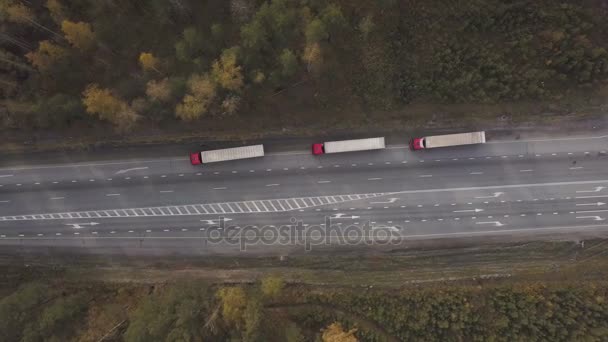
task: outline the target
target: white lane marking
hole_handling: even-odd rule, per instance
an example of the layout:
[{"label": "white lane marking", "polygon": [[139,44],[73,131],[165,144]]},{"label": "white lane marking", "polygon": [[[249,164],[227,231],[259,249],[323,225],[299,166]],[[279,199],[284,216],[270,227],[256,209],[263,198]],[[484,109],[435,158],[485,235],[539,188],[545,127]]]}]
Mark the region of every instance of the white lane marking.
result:
[{"label": "white lane marking", "polygon": [[393,203],[401,198],[390,198],[386,201],[376,202],[370,202],[370,204],[382,204]]},{"label": "white lane marking", "polygon": [[604,212],[608,212],[608,210],[589,210],[585,211],[576,211],[577,214],[584,213],[591,213]]},{"label": "white lane marking", "polygon": [[595,221],[603,221],[606,219],[599,216],[580,216],[575,218],[580,219],[585,219],[590,218],[594,220]]},{"label": "white lane marking", "polygon": [[432,175],[419,175],[420,178],[428,178],[432,177]]},{"label": "white lane marking", "polygon": [[[201,173],[196,173],[197,176],[201,176],[203,174]],[[252,170],[251,170],[249,171],[254,171]]]},{"label": "white lane marking", "polygon": [[368,181],[381,180],[383,179],[381,178],[368,178]]},{"label": "white lane marking", "polygon": [[224,190],[228,188],[226,187],[215,187],[217,188],[213,188],[213,190]]},{"label": "white lane marking", "polygon": [[64,197],[54,197],[50,198],[50,200],[58,200],[66,198]]},{"label": "white lane marking", "polygon": [[233,175],[234,174],[238,173],[238,171],[232,171]]},{"label": "white lane marking", "polygon": [[145,170],[150,168],[148,167],[136,167],[134,168],[124,169],[120,170],[115,173],[117,175],[126,173],[132,171],[141,170]]},{"label": "white lane marking", "polygon": [[470,175],[481,175],[484,173],[482,172],[470,172]]},{"label": "white lane marking", "polygon": [[168,176],[165,175],[161,175],[161,178],[166,178]]},{"label": "white lane marking", "polygon": [[316,182],[321,184],[325,183],[329,183],[332,181],[326,180],[323,180]]},{"label": "white lane marking", "polygon": [[184,176],[184,174],[180,174],[177,176],[182,177]]},{"label": "white lane marking", "polygon": [[594,190],[586,190],[576,191],[576,193],[582,193],[595,192],[599,192],[606,188],[602,186],[598,186],[600,187],[595,187]]},{"label": "white lane marking", "polygon": [[[22,186],[22,184],[18,183],[20,184],[16,184],[16,186]],[[73,182],[74,182],[74,181],[73,180]]]},{"label": "white lane marking", "polygon": [[606,204],[606,203],[601,202],[598,202],[594,203],[588,203],[576,204],[576,206],[602,206]]},{"label": "white lane marking", "polygon": [[504,194],[503,192],[494,192],[496,193],[492,193],[494,194],[490,196],[478,196],[474,197],[477,199],[490,198],[496,198]]},{"label": "white lane marking", "polygon": [[112,193],[110,194],[106,194],[107,197],[118,196],[120,196],[120,194],[116,193]]},{"label": "white lane marking", "polygon": [[172,193],[175,191],[171,190],[162,190],[158,192],[162,193]]},{"label": "white lane marking", "polygon": [[496,226],[503,226],[505,225],[498,221],[493,221],[489,222],[476,222],[476,224],[490,224]]},{"label": "white lane marking", "polygon": [[8,174],[6,175],[0,175],[0,178],[11,177],[15,176],[12,174]]},{"label": "white lane marking", "polygon": [[1,203],[10,203],[10,200],[3,200],[1,201],[0,202]]},{"label": "white lane marking", "polygon": [[568,169],[573,170],[583,169],[583,167],[571,167]]},{"label": "white lane marking", "polygon": [[532,172],[535,170],[529,169],[522,169],[524,170],[519,170],[519,172]]},{"label": "white lane marking", "polygon": [[478,208],[474,209],[460,210],[453,211],[454,213],[465,212],[476,212],[474,213],[485,211],[482,209],[476,209]]},{"label": "white lane marking", "polygon": [[278,186],[281,184],[277,184],[275,183],[273,184],[268,184],[265,186],[269,187]]},{"label": "white lane marking", "polygon": [[85,228],[82,226],[92,226],[99,225],[99,223],[95,222],[88,222],[84,223],[74,223],[66,224],[64,225],[71,226],[72,226],[73,229],[80,229]]},{"label": "white lane marking", "polygon": [[[254,170],[249,170],[250,173],[254,173],[256,171]],[[201,175],[199,174],[198,174],[196,175]]]},{"label": "white lane marking", "polygon": [[575,199],[579,199],[596,198],[608,198],[608,195],[598,195],[596,196],[576,196]]}]

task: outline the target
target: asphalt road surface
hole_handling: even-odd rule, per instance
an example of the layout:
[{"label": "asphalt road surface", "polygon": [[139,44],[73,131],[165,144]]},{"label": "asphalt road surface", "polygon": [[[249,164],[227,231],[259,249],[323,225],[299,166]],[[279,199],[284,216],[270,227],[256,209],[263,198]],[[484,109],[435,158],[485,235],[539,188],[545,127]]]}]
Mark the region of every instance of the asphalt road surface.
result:
[{"label": "asphalt road surface", "polygon": [[390,146],[386,150],[314,156],[308,151],[269,153],[263,158],[197,166],[190,166],[186,153],[175,158],[110,161],[0,168],[0,246],[43,252],[56,247],[82,252],[140,254],[202,254],[273,253],[330,246],[389,245],[426,239],[465,237],[557,236],[565,233],[590,232],[601,235],[608,227],[608,136],[522,141],[491,141],[484,145],[468,146],[412,152],[404,146]]}]

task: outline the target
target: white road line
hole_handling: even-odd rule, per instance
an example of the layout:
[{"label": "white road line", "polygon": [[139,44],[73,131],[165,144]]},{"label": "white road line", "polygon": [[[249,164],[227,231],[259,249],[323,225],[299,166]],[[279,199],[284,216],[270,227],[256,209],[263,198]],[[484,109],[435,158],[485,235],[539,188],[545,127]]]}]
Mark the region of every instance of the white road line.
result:
[{"label": "white road line", "polygon": [[11,177],[15,176],[12,174],[8,174],[6,175],[0,175],[0,178]]},{"label": "white road line", "polygon": [[584,193],[595,192],[599,192],[604,189],[606,188],[602,186],[598,186],[600,187],[595,187],[594,190],[588,190],[580,191],[576,191],[576,193]]},{"label": "white road line", "polygon": [[10,200],[3,200],[1,201],[0,202],[1,203],[10,203]]},{"label": "white road line", "polygon": [[116,193],[112,193],[110,194],[106,194],[107,197],[118,196],[120,196],[120,194]]},{"label": "white road line", "polygon": [[432,175],[419,175],[420,178],[428,178],[432,177]]},{"label": "white road line", "polygon": [[368,181],[381,180],[383,179],[381,178],[368,178]]},{"label": "white road line", "polygon": [[568,169],[573,170],[583,169],[583,167],[571,167]]},{"label": "white road line", "polygon": [[54,197],[50,198],[50,200],[58,200],[66,198],[64,197]]},{"label": "white road line", "polygon": [[171,190],[162,190],[158,192],[162,193],[172,193],[175,191]]},{"label": "white road line", "polygon": [[584,213],[591,213],[604,212],[608,212],[608,210],[590,210],[586,211],[576,211],[577,214]]},{"label": "white road line", "polygon": [[484,173],[482,172],[470,172],[470,175],[481,175]]},{"label": "white road line", "polygon": [[228,188],[226,187],[215,187],[217,188],[213,188],[213,190],[224,190]]},{"label": "white road line", "polygon": [[519,170],[519,172],[532,172],[535,170],[529,169],[522,169],[524,170]]},{"label": "white road line", "polygon": [[329,183],[332,181],[326,180],[323,180],[316,182],[321,184],[325,183]]},{"label": "white road line", "polygon": [[590,218],[594,220],[595,221],[603,221],[606,219],[599,216],[581,216],[579,217],[575,217],[578,219],[585,219]]},{"label": "white road line", "polygon": [[579,199],[596,198],[608,198],[608,195],[597,195],[595,196],[576,196],[575,199]]},{"label": "white road line", "polygon": [[275,184],[277,183],[273,184],[268,184],[265,186],[269,187],[278,186],[281,184]]}]

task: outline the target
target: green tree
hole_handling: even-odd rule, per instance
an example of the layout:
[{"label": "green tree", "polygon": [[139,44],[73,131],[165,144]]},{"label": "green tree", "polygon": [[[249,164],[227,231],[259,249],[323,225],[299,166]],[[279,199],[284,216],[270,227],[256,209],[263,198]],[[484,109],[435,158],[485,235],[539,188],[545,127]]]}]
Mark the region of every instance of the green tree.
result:
[{"label": "green tree", "polygon": [[241,97],[236,95],[228,95],[222,102],[221,106],[224,114],[228,115],[232,115],[236,114],[239,108],[241,100]]},{"label": "green tree", "polygon": [[247,301],[246,307],[243,313],[244,326],[243,337],[243,342],[252,342],[259,341],[261,336],[261,329],[262,321],[264,313],[263,310],[263,306],[260,300],[256,298],[252,298]]},{"label": "green tree", "polygon": [[82,22],[75,23],[67,20],[64,20],[61,24],[61,28],[64,34],[67,41],[73,46],[78,49],[82,51],[86,51],[91,49],[95,44],[95,36],[93,32],[90,24]]},{"label": "green tree", "polygon": [[1,299],[0,302],[0,329],[6,341],[20,341],[22,333],[26,325],[35,320],[36,311],[35,308],[39,306],[48,296],[52,294],[50,289],[45,285],[37,283],[29,283],[19,288],[13,293]]},{"label": "green tree", "polygon": [[285,285],[283,278],[276,276],[267,276],[261,280],[260,288],[262,293],[266,298],[270,298],[272,299],[277,297],[282,291]]},{"label": "green tree", "polygon": [[31,322],[24,331],[23,342],[37,341],[63,341],[72,334],[78,320],[82,318],[82,314],[87,307],[87,298],[82,294],[77,294],[63,297],[56,300],[44,309],[37,321]]},{"label": "green tree", "polygon": [[283,77],[288,78],[292,76],[296,73],[297,67],[297,59],[295,55],[292,51],[288,49],[284,49],[280,55],[279,59],[281,66],[281,73]]},{"label": "green tree", "polygon": [[326,40],[329,36],[327,29],[323,21],[318,18],[314,18],[306,27],[305,34],[307,42],[310,44],[313,43],[317,43],[323,40]]},{"label": "green tree", "polygon": [[248,302],[244,288],[234,286],[232,287],[225,287],[220,289],[217,293],[217,295],[221,301],[222,309],[222,316],[227,323],[240,327],[242,324],[246,307]]}]

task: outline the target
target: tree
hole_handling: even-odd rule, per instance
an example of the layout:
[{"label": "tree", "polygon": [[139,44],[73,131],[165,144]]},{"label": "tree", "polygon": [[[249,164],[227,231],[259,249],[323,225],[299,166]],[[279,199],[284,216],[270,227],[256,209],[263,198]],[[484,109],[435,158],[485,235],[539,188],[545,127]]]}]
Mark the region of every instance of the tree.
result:
[{"label": "tree", "polygon": [[323,40],[326,40],[329,36],[327,29],[323,21],[318,18],[311,20],[306,27],[305,33],[306,39],[308,43],[317,43]]},{"label": "tree", "polygon": [[320,45],[317,43],[311,43],[313,44],[308,44],[305,48],[304,54],[302,58],[307,64],[307,70],[310,72],[319,72],[323,61],[322,58],[322,53]]},{"label": "tree", "polygon": [[269,276],[262,279],[260,287],[262,292],[265,297],[270,298],[276,298],[280,294],[283,289],[285,285],[284,281],[281,277],[277,276]]},{"label": "tree", "polygon": [[322,21],[325,25],[328,31],[335,31],[339,29],[344,28],[347,24],[347,22],[339,7],[335,4],[331,4],[324,8],[320,16]]},{"label": "tree", "polygon": [[67,51],[63,48],[51,42],[51,41],[46,40],[40,42],[37,50],[26,54],[26,58],[29,60],[32,65],[36,67],[39,71],[43,72],[50,71],[53,66],[62,61],[66,59],[68,55]]},{"label": "tree", "polygon": [[371,15],[367,15],[360,21],[358,27],[361,34],[364,39],[367,39],[368,37],[375,28],[375,24]]},{"label": "tree", "polygon": [[227,323],[236,325],[237,327],[241,326],[243,320],[245,309],[247,306],[247,298],[244,289],[240,287],[226,287],[219,290],[217,294],[221,301],[222,309],[222,315]]},{"label": "tree", "polygon": [[260,300],[256,298],[251,298],[248,302],[243,314],[244,323],[243,340],[245,342],[254,342],[259,340],[260,334],[260,329],[263,317],[263,306]]},{"label": "tree", "polygon": [[223,51],[220,57],[220,59],[215,61],[212,66],[212,77],[223,89],[234,91],[239,91],[243,85],[242,67],[237,64],[237,48],[232,48]]},{"label": "tree", "polygon": [[171,99],[172,91],[170,82],[168,78],[163,78],[165,79],[159,81],[153,80],[148,82],[146,88],[146,95],[150,98],[157,101],[162,102],[166,102]]},{"label": "tree", "polygon": [[239,108],[241,100],[240,96],[233,95],[229,95],[223,100],[221,105],[223,112],[223,114],[230,115],[236,114]]},{"label": "tree", "polygon": [[149,71],[153,70],[159,73],[160,60],[153,55],[152,53],[146,52],[142,52],[139,57],[139,62],[141,66],[144,71]]},{"label": "tree", "polygon": [[322,337],[323,342],[357,342],[358,340],[354,335],[357,329],[352,329],[348,331],[344,331],[340,323],[335,322],[323,330]]},{"label": "tree", "polygon": [[282,76],[287,78],[292,76],[295,74],[297,67],[297,59],[295,55],[292,51],[288,49],[284,49],[280,55],[279,59],[281,66],[281,72]]},{"label": "tree", "polygon": [[9,21],[16,23],[30,23],[34,21],[34,14],[30,8],[26,6],[22,3],[13,3],[12,1],[8,1],[8,4],[4,4],[0,7],[3,11]]},{"label": "tree", "polygon": [[192,75],[188,81],[188,85],[190,93],[185,96],[181,103],[176,106],[176,116],[182,120],[191,121],[196,119],[205,113],[206,113],[209,107],[216,95],[216,85],[207,74],[203,75]]},{"label": "tree", "polygon": [[46,5],[45,5],[48,10],[50,15],[57,24],[61,23],[65,20],[66,16],[64,9],[59,0],[47,0]]},{"label": "tree", "polygon": [[64,34],[67,41],[74,47],[82,51],[86,51],[90,49],[94,46],[95,42],[95,36],[93,32],[90,24],[83,22],[79,22],[75,23],[67,20],[63,20],[61,24],[61,28]]},{"label": "tree", "polygon": [[124,101],[114,96],[110,90],[101,88],[96,84],[92,84],[87,87],[83,93],[83,97],[82,101],[85,106],[87,113],[96,115],[102,119],[110,122],[116,126],[119,130],[127,130],[131,128],[139,118],[138,114]]}]

